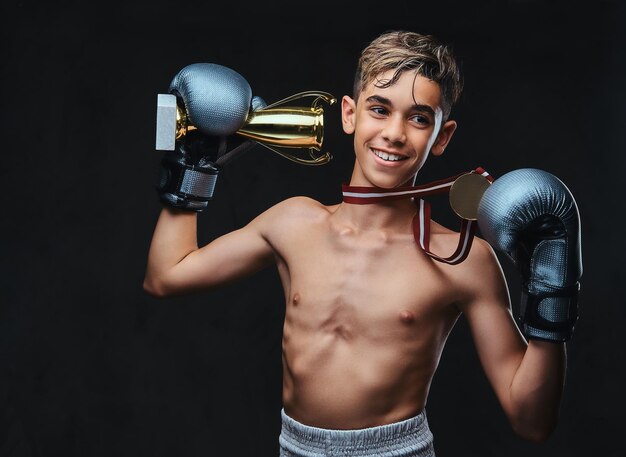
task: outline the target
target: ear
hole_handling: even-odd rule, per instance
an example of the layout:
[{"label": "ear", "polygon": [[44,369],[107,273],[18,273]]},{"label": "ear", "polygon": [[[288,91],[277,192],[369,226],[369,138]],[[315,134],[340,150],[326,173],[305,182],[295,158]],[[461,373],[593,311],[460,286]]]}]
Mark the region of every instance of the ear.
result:
[{"label": "ear", "polygon": [[341,106],[342,122],[343,129],[346,134],[350,134],[354,133],[355,127],[356,102],[352,98],[348,96],[342,96]]},{"label": "ear", "polygon": [[442,155],[446,147],[449,143],[457,127],[457,123],[453,119],[445,122],[442,126],[438,135],[431,149],[431,155],[438,156]]}]

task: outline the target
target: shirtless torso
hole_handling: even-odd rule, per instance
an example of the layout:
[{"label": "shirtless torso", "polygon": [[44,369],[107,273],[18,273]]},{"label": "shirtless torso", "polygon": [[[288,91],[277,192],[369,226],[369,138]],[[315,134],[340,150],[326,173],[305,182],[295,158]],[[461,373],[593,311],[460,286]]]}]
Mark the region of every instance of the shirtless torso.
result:
[{"label": "shirtless torso", "polygon": [[[285,292],[286,308],[283,338],[283,405],[288,415],[304,423],[324,428],[345,429],[364,428],[402,420],[417,414],[425,407],[430,384],[448,335],[461,312],[457,304],[462,303],[469,290],[463,290],[463,286],[474,273],[468,271],[471,261],[453,266],[434,261],[419,249],[414,240],[409,218],[393,225],[401,230],[359,229],[345,220],[339,205],[325,206],[309,198],[297,197],[283,203],[277,212],[289,215],[269,237]],[[433,222],[432,246],[435,251],[452,253],[459,235]]]}]

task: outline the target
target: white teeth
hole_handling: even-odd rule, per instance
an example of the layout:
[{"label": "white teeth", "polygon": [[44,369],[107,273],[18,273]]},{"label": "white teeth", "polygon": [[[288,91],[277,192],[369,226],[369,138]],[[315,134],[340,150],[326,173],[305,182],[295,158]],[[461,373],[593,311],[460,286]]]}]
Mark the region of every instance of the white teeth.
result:
[{"label": "white teeth", "polygon": [[373,153],[380,158],[386,161],[397,161],[402,160],[406,157],[398,156],[400,155],[391,154],[381,151],[374,149],[372,149]]}]

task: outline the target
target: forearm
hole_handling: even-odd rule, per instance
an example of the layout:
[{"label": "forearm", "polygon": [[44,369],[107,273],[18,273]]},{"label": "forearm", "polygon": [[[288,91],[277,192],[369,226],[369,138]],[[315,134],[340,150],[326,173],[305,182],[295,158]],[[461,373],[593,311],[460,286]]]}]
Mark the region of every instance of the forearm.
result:
[{"label": "forearm", "polygon": [[192,252],[198,249],[197,238],[197,213],[164,207],[160,214],[153,235],[149,250],[146,273],[143,286],[146,291],[155,295],[162,295],[163,284],[169,272],[183,259]]},{"label": "forearm", "polygon": [[554,343],[535,340],[530,340],[527,349],[511,383],[510,392],[510,400],[511,410],[509,415],[514,429],[520,435],[533,441],[542,441],[546,439],[556,426],[565,379],[566,365],[565,343]]}]

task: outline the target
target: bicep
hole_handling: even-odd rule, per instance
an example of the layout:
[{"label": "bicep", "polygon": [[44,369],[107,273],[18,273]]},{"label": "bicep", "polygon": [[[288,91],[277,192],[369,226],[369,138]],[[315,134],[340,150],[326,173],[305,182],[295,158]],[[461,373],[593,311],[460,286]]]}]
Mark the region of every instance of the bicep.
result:
[{"label": "bicep", "polygon": [[511,383],[524,355],[526,348],[526,343],[518,328],[512,315],[508,290],[505,277],[495,255],[491,248],[483,245],[477,259],[480,264],[480,277],[475,280],[468,300],[463,306],[463,311],[467,320],[476,348],[479,359],[487,377],[504,409],[509,410],[509,395]]},{"label": "bicep", "polygon": [[205,289],[225,284],[247,276],[271,264],[274,259],[272,247],[263,235],[259,221],[253,221],[247,226],[221,236],[205,246],[190,253],[170,270],[167,287],[170,294]]}]

